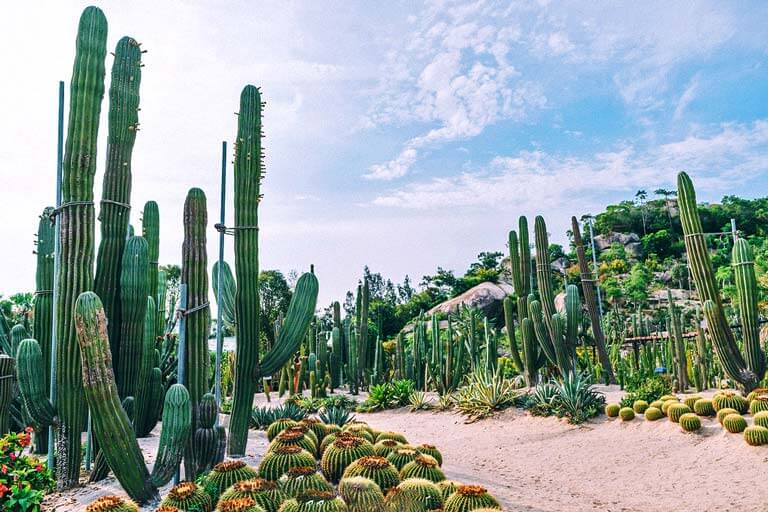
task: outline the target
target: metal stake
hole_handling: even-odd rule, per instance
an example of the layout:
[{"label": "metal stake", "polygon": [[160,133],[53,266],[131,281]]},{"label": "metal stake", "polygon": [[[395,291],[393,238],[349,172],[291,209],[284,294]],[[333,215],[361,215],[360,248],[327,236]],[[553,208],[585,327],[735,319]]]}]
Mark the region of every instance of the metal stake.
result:
[{"label": "metal stake", "polygon": [[[225,233],[222,229],[219,233],[219,240],[218,279],[216,294],[217,298],[216,351],[215,382],[215,397],[218,409],[221,410],[222,393],[221,386],[221,370],[223,347],[222,316],[221,310],[222,288],[222,269],[224,262],[224,243]],[[221,225],[225,225],[226,185],[226,141],[222,141],[221,168],[220,216],[220,221]],[[218,426],[218,413],[215,420]]]},{"label": "metal stake", "polygon": [[[179,323],[177,357],[177,382],[182,385],[186,386],[186,353],[187,349],[186,344],[186,311],[188,306],[187,289],[187,283],[182,283],[179,287]],[[174,478],[174,485],[178,484],[180,480],[180,469],[177,468]]]}]

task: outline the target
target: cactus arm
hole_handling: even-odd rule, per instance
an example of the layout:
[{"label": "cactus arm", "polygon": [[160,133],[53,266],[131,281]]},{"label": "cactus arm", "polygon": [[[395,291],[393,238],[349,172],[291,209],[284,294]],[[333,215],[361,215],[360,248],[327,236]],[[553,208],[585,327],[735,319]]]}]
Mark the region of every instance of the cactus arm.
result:
[{"label": "cactus arm", "polygon": [[754,260],[751,247],[745,239],[736,239],[732,253],[732,263],[739,302],[739,313],[746,361],[747,367],[759,377],[765,374],[766,364],[766,359],[760,343],[758,313],[758,292],[754,266]]},{"label": "cactus arm", "polygon": [[535,334],[541,348],[552,365],[557,365],[558,361],[555,349],[543,320],[543,314],[540,302],[536,300],[529,300],[528,306],[529,308],[529,317],[532,321]]},{"label": "cactus arm", "polygon": [[535,222],[536,272],[539,296],[544,319],[550,339],[554,340],[556,327],[552,319],[557,312],[554,305],[554,296],[551,279],[551,265],[549,259],[549,245],[546,225],[542,216],[536,216]]},{"label": "cactus arm", "polygon": [[92,292],[85,292],[78,297],[75,306],[75,321],[83,371],[82,376],[85,395],[92,414],[92,428],[107,461],[110,467],[123,488],[130,497],[140,503],[145,503],[157,498],[157,489],[150,483],[147,469],[130,421],[120,402],[111,362],[111,355],[107,331],[107,322],[101,302],[97,295]]},{"label": "cactus arm", "polygon": [[10,431],[11,421],[11,405],[13,401],[14,389],[15,385],[14,378],[16,371],[14,358],[4,354],[0,355],[0,436],[3,436]]},{"label": "cactus arm", "polygon": [[169,482],[176,470],[181,460],[191,433],[191,427],[192,415],[188,392],[185,387],[180,384],[173,384],[165,395],[162,420],[162,428],[157,455],[151,475],[151,482],[157,487],[161,487]]},{"label": "cactus arm", "polygon": [[566,285],[566,337],[568,349],[575,355],[576,348],[578,344],[578,329],[581,324],[582,312],[582,307],[579,295],[578,288],[574,285]]},{"label": "cactus arm", "polygon": [[53,424],[57,411],[48,398],[48,388],[45,381],[45,374],[47,373],[41,348],[35,339],[25,339],[20,343],[17,353],[17,374],[19,385],[23,400],[34,422],[41,427],[47,427]]},{"label": "cactus arm", "polygon": [[114,364],[116,381],[121,397],[136,396],[137,388],[139,381],[145,331],[144,326],[146,318],[147,299],[149,292],[148,279],[148,244],[144,238],[135,236],[128,239],[124,247],[120,280],[120,315],[121,325],[119,337],[118,355]]}]

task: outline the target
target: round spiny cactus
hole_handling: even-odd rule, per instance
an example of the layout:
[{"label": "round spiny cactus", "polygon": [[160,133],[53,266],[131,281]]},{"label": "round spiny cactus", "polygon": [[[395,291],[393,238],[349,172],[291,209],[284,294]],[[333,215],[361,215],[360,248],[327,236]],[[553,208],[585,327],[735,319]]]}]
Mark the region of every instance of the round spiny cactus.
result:
[{"label": "round spiny cactus", "polygon": [[679,399],[676,395],[668,394],[660,397],[659,400],[663,402],[670,400],[680,401],[679,400]]},{"label": "round spiny cactus", "polygon": [[310,417],[304,419],[299,422],[300,425],[308,427],[315,435],[316,439],[315,440],[317,445],[326,436],[328,432],[327,426],[323,422],[316,418]]},{"label": "round spiny cactus", "polygon": [[367,478],[375,482],[384,493],[391,488],[396,486],[400,483],[400,479],[398,471],[393,464],[389,462],[386,458],[378,456],[367,456],[360,458],[349,465],[344,472],[343,478],[347,478],[359,476]]},{"label": "round spiny cactus", "polygon": [[688,406],[691,410],[694,410],[694,406],[695,402],[703,398],[703,397],[696,395],[692,395],[694,396],[688,396],[684,398],[683,403]]},{"label": "round spiny cactus", "polygon": [[763,427],[768,428],[768,411],[760,411],[754,415],[754,424],[758,426],[762,426]]},{"label": "round spiny cactus", "polygon": [[747,423],[745,419],[737,413],[726,415],[723,419],[723,426],[728,432],[733,433],[740,433],[744,431],[747,427]]},{"label": "round spiny cactus", "polygon": [[294,427],[286,429],[279,433],[269,445],[267,451],[273,451],[276,447],[294,445],[302,448],[314,456],[317,456],[317,444],[301,429]]},{"label": "round spiny cactus", "polygon": [[674,403],[667,408],[667,417],[673,422],[677,423],[682,415],[688,413],[692,412],[690,408],[686,405],[682,403]]},{"label": "round spiny cactus", "polygon": [[311,453],[296,445],[285,445],[276,447],[267,452],[264,456],[259,466],[259,476],[268,480],[276,481],[291,468],[306,466],[315,466],[316,462],[314,457]]},{"label": "round spiny cactus", "polygon": [[131,500],[115,496],[102,496],[97,499],[88,505],[85,510],[87,512],[138,512],[139,510],[137,505]]},{"label": "round spiny cactus", "polygon": [[732,414],[739,414],[737,410],[730,408],[724,408],[717,411],[716,416],[718,421],[721,425],[723,424],[723,420],[727,415]]},{"label": "round spiny cactus", "polygon": [[348,512],[348,508],[345,502],[333,492],[317,491],[309,491],[297,497],[284,502],[280,509],[280,512]]},{"label": "round spiny cactus", "polygon": [[430,510],[438,510],[442,508],[444,501],[440,487],[433,482],[429,480],[417,478],[413,478],[402,481],[397,487],[390,490],[386,497],[386,502],[389,506],[391,510],[417,511]]},{"label": "round spiny cactus", "polygon": [[324,424],[325,429],[325,433],[326,435],[331,434],[336,434],[341,432],[342,430],[340,426],[333,423],[329,424]]},{"label": "round spiny cactus", "polygon": [[659,400],[654,400],[648,405],[651,407],[658,408],[656,409],[661,409],[662,404],[663,406],[663,401]]},{"label": "round spiny cactus", "polygon": [[222,501],[227,500],[248,497],[252,499],[267,512],[277,512],[281,503],[290,497],[281,490],[275,482],[261,478],[255,478],[236,483],[225,491],[221,496]]},{"label": "round spiny cactus", "polygon": [[338,482],[346,469],[352,462],[362,457],[374,455],[373,445],[362,437],[345,437],[338,438],[325,449],[320,464],[323,472],[328,480],[334,482]]},{"label": "round spiny cactus", "polygon": [[646,420],[651,421],[655,421],[660,419],[664,417],[664,415],[660,408],[652,407],[652,406],[645,410],[644,416]]},{"label": "round spiny cactus", "polygon": [[764,388],[760,387],[762,388],[757,388],[753,390],[749,393],[748,394],[746,398],[748,402],[751,402],[756,396],[764,394],[768,394],[768,388]]},{"label": "round spiny cactus", "polygon": [[182,512],[177,507],[166,505],[160,505],[156,510],[155,508],[155,512]]},{"label": "round spiny cactus", "polygon": [[606,416],[610,418],[618,417],[621,407],[619,404],[613,403],[611,403],[606,405],[604,411]]},{"label": "round spiny cactus", "polygon": [[635,417],[635,413],[633,409],[629,407],[624,407],[622,408],[621,408],[618,414],[621,420],[624,421],[630,421],[634,419]]},{"label": "round spiny cactus", "polygon": [[741,414],[743,414],[747,412],[749,404],[745,398],[731,391],[724,391],[715,395],[712,400],[714,408],[717,411],[724,408],[729,408],[734,409]]},{"label": "round spiny cactus", "polygon": [[442,466],[443,460],[441,452],[434,446],[429,444],[422,444],[415,447],[418,452],[433,457],[437,461],[439,466]]},{"label": "round spiny cactus", "polygon": [[294,498],[310,490],[325,491],[332,491],[333,487],[325,478],[322,474],[317,471],[315,465],[309,466],[300,466],[291,468],[279,478],[278,483],[282,491],[290,497]]},{"label": "round spiny cactus", "polygon": [[205,487],[214,490],[216,496],[218,496],[228,488],[238,482],[258,477],[258,472],[253,468],[241,461],[231,460],[217,464],[210,472],[205,480]]},{"label": "round spiny cactus", "polygon": [[307,424],[299,422],[299,424],[285,430],[297,430],[303,433],[314,442],[315,446],[319,446],[319,439],[317,435],[313,429]]},{"label": "round spiny cactus", "polygon": [[385,431],[378,434],[376,438],[376,443],[385,440],[389,439],[390,440],[394,440],[402,444],[409,444],[406,438],[403,434],[395,432],[389,431]]},{"label": "round spiny cactus", "polygon": [[182,511],[192,510],[202,512],[209,512],[213,510],[214,504],[210,495],[202,488],[193,482],[182,482],[171,489],[166,497],[162,500],[161,505],[172,506]]},{"label": "round spiny cactus", "polygon": [[443,480],[436,484],[441,491],[442,496],[444,501],[446,499],[458,489],[458,487],[462,485],[461,483],[451,480]]},{"label": "round spiny cactus", "polygon": [[768,444],[768,428],[760,426],[755,425],[744,428],[744,437],[747,443],[752,446],[759,446],[763,445]]},{"label": "round spiny cactus", "polygon": [[693,410],[697,415],[702,416],[715,416],[716,412],[713,405],[712,400],[703,398],[696,401],[693,406]]},{"label": "round spiny cactus", "polygon": [[269,441],[271,441],[281,432],[286,429],[290,427],[296,426],[299,424],[295,420],[288,418],[279,418],[269,425],[267,429],[267,436]]},{"label": "round spiny cactus", "polygon": [[439,466],[437,460],[430,456],[423,454],[418,454],[415,459],[407,464],[401,469],[400,474],[401,479],[416,478],[423,478],[434,482],[438,482],[446,479],[445,475]]},{"label": "round spiny cactus", "polygon": [[216,512],[266,512],[253,498],[247,497],[243,497],[241,498],[232,498],[225,500],[220,500],[216,509]]},{"label": "round spiny cactus", "polygon": [[661,409],[664,414],[667,415],[667,412],[670,406],[677,404],[680,404],[679,400],[675,399],[671,399],[663,402]]},{"label": "round spiny cactus", "polygon": [[394,451],[388,455],[387,459],[400,471],[407,464],[413,461],[419,454],[415,449],[411,448],[399,448]]},{"label": "round spiny cactus", "polygon": [[750,413],[754,415],[760,412],[768,411],[768,394],[759,394],[754,397],[749,403],[749,409]]},{"label": "round spiny cactus", "polygon": [[684,431],[689,432],[696,432],[701,428],[702,424],[700,418],[694,413],[687,413],[682,415],[679,419],[679,423]]},{"label": "round spiny cactus", "polygon": [[373,445],[375,439],[371,429],[367,424],[363,423],[349,423],[341,430],[365,439]]},{"label": "round spiny cactus", "polygon": [[455,493],[454,493],[445,501],[444,512],[466,512],[481,508],[502,509],[497,500],[490,495],[485,488],[474,485],[465,485],[459,487]]},{"label": "round spiny cactus", "polygon": [[339,493],[346,503],[350,512],[385,512],[384,495],[379,487],[374,481],[364,477],[358,476],[354,477],[346,477],[341,480],[338,487]]},{"label": "round spiny cactus", "polygon": [[385,439],[377,442],[374,446],[374,451],[376,455],[386,457],[395,450],[403,446],[402,444],[396,441],[389,439]]},{"label": "round spiny cactus", "polygon": [[376,435],[373,428],[369,426],[366,422],[362,421],[354,420],[346,423],[342,428],[343,431],[351,431],[349,430],[356,431],[362,429],[367,431],[375,439]]},{"label": "round spiny cactus", "polygon": [[637,400],[633,403],[632,408],[636,414],[643,414],[647,409],[649,406],[648,402],[644,400]]}]

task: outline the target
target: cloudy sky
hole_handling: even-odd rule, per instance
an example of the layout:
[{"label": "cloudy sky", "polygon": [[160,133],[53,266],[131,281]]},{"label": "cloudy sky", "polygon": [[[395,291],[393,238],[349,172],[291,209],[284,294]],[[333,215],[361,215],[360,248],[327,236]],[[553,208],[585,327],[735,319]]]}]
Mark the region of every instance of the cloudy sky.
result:
[{"label": "cloudy sky", "polygon": [[[123,35],[134,36],[146,48],[141,89],[141,126],[133,156],[132,222],[138,227],[141,204],[154,198],[161,211],[161,263],[180,261],[182,204],[187,190],[196,185],[208,193],[210,225],[218,216],[220,142],[235,136],[239,92],[246,83],[261,86],[265,101],[266,167],[261,214],[261,266],[267,268],[306,270],[314,262],[321,285],[321,305],[338,298],[355,285],[364,264],[398,281],[407,273],[417,281],[438,265],[462,271],[480,250],[503,250],[507,231],[521,214],[545,214],[554,239],[562,241],[570,216],[595,212],[610,202],[631,197],[637,189],[673,188],[676,170],[690,171],[703,199],[718,199],[727,193],[761,197],[768,188],[768,70],[766,66],[768,6],[765,2],[546,2],[478,2],[165,1],[99,2],[109,21],[109,48]],[[0,169],[3,182],[0,216],[4,243],[0,252],[0,294],[34,289],[33,236],[40,210],[54,201],[57,80],[70,80],[77,21],[85,1],[5,3],[0,18],[0,49],[5,71],[0,87]],[[96,190],[99,199],[104,168],[106,115],[102,117]],[[209,258],[218,254],[214,229],[209,230]]]}]

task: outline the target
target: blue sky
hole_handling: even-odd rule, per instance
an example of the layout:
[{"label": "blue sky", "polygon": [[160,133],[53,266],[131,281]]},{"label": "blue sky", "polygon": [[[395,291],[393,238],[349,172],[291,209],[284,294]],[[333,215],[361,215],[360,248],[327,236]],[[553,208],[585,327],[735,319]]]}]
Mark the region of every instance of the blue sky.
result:
[{"label": "blue sky", "polygon": [[[273,2],[98,2],[110,20],[109,47],[125,34],[138,38],[147,50],[142,80],[141,125],[134,153],[134,225],[145,200],[158,200],[161,213],[161,262],[180,261],[182,202],[187,189],[197,185],[208,193],[211,220],[218,217],[218,165],[220,141],[234,138],[238,93],[247,82],[261,86],[267,103],[265,114],[267,174],[263,185],[261,267],[305,270],[314,262],[321,284],[321,304],[343,297],[344,291],[353,287],[365,264],[398,281],[407,273],[416,279],[440,266],[461,271],[482,250],[503,250],[507,231],[520,215],[544,214],[554,239],[562,241],[571,215],[596,212],[610,202],[633,196],[637,189],[672,188],[676,171],[689,170],[703,199],[714,200],[726,195],[765,196],[768,161],[768,69],[766,65],[768,4],[761,2]],[[0,203],[6,243],[0,257],[0,293],[33,288],[32,236],[39,211],[53,200],[55,90],[58,79],[69,80],[77,21],[84,2],[41,2],[32,6],[4,5],[0,33],[7,74],[0,97],[0,171],[5,179],[5,200]],[[102,136],[96,194],[99,198],[105,144]],[[217,254],[211,229],[210,259]]]}]

